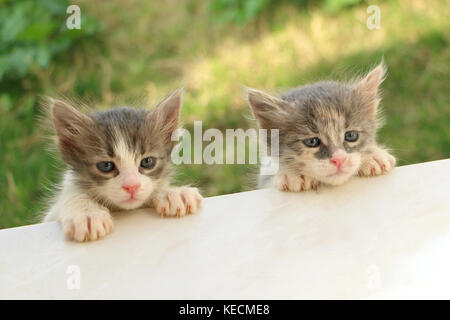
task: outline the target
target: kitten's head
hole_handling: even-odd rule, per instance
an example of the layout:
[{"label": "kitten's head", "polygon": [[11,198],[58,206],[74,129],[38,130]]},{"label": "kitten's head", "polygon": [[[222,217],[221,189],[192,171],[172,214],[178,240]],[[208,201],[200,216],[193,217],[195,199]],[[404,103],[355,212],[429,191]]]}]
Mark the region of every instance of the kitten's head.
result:
[{"label": "kitten's head", "polygon": [[174,144],[171,139],[171,135],[178,126],[178,121],[182,100],[182,90],[178,90],[164,100],[155,108],[151,110],[142,110],[125,107],[117,108],[99,112],[89,115],[83,113],[66,103],[59,100],[51,100],[51,107],[52,117],[56,133],[57,143],[62,155],[63,160],[67,163],[74,173],[76,184],[91,196],[108,207],[120,209],[133,209],[141,206],[147,201],[154,190],[167,182],[171,173],[171,167],[170,154]]},{"label": "kitten's head", "polygon": [[376,133],[379,122],[377,118],[377,109],[380,99],[378,87],[385,77],[385,66],[381,63],[363,78],[352,83],[322,82],[293,89],[278,98],[257,90],[249,89],[248,94],[249,104],[260,127],[267,129],[279,129],[280,143],[279,147],[280,161],[280,168],[288,173],[297,175],[304,174],[328,184],[336,185],[344,182],[356,173],[360,167],[362,154],[369,151],[371,146],[375,145]]}]

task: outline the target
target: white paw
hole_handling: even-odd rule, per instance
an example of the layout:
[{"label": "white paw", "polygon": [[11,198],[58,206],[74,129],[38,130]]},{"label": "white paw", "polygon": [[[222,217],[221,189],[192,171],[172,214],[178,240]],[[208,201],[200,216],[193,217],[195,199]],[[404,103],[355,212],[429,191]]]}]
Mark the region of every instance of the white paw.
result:
[{"label": "white paw", "polygon": [[297,175],[292,175],[280,174],[275,179],[275,184],[278,189],[282,191],[286,191],[297,192],[309,190],[313,189],[317,189],[318,184],[319,186],[319,182],[310,177],[302,175],[296,176]]},{"label": "white paw", "polygon": [[174,216],[181,217],[193,213],[197,212],[201,205],[203,199],[199,192],[197,188],[189,187],[181,187],[179,188],[172,188],[165,192],[158,195],[153,201],[154,206],[157,212],[163,216]]},{"label": "white paw", "polygon": [[106,208],[93,206],[91,211],[82,211],[67,215],[60,219],[64,233],[68,240],[74,240],[79,242],[96,240],[102,238],[111,232],[113,228],[113,222],[110,213]]},{"label": "white paw", "polygon": [[381,149],[368,155],[363,161],[360,167],[358,174],[360,176],[376,176],[387,173],[392,170],[395,166],[396,161],[395,158],[386,151]]}]

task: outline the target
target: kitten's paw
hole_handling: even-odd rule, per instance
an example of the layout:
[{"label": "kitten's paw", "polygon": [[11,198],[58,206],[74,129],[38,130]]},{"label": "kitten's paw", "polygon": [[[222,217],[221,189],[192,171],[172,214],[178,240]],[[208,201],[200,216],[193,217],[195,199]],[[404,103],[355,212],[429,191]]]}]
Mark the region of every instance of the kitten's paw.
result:
[{"label": "kitten's paw", "polygon": [[396,159],[386,151],[379,148],[378,150],[368,155],[363,161],[359,170],[358,175],[361,176],[377,176],[386,173],[390,171],[395,167]]},{"label": "kitten's paw", "polygon": [[302,175],[299,176],[282,174],[276,177],[275,183],[278,189],[282,191],[286,191],[297,192],[309,190],[314,189],[316,190],[318,185],[319,185],[318,181],[317,181],[310,177]]},{"label": "kitten's paw", "polygon": [[163,193],[156,197],[153,201],[154,206],[157,212],[163,216],[174,216],[181,217],[193,213],[197,212],[201,205],[203,199],[199,192],[197,188],[189,187],[182,187],[178,188],[172,188],[168,191]]},{"label": "kitten's paw", "polygon": [[109,211],[105,208],[100,208],[91,212],[78,212],[72,215],[68,215],[61,220],[63,231],[67,238],[67,239],[80,242],[97,240],[102,238],[111,232],[113,228],[113,222]]}]

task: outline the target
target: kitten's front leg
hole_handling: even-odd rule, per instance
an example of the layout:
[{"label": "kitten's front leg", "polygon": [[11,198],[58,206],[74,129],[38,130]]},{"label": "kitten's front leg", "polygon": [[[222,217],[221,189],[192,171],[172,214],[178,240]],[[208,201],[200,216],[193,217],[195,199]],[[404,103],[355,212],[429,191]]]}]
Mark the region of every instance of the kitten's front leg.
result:
[{"label": "kitten's front leg", "polygon": [[43,221],[58,220],[61,224],[64,233],[67,239],[80,242],[97,240],[102,238],[111,232],[113,228],[113,223],[112,218],[108,209],[94,201],[90,199],[88,195],[81,193],[73,193],[63,190],[56,202]]},{"label": "kitten's front leg", "polygon": [[158,192],[152,199],[152,203],[157,212],[163,216],[176,216],[181,217],[193,213],[197,212],[201,205],[203,199],[199,192],[197,188],[183,186],[185,187],[168,187],[166,190]]},{"label": "kitten's front leg", "polygon": [[360,176],[375,176],[379,175],[384,174],[392,170],[395,166],[396,161],[395,157],[390,154],[384,149],[377,146],[372,149],[371,152],[363,156],[360,168],[358,174]]},{"label": "kitten's front leg", "polygon": [[286,191],[297,192],[310,190],[312,189],[316,190],[319,184],[319,182],[312,178],[308,176],[302,175],[296,175],[280,173],[275,176],[274,181],[275,185],[278,189],[282,191]]},{"label": "kitten's front leg", "polygon": [[113,228],[113,222],[110,213],[108,209],[90,200],[86,199],[85,201],[81,201],[76,207],[61,216],[60,219],[64,233],[69,240],[73,240],[81,242],[84,241],[91,241],[103,238],[105,236],[111,232]]}]

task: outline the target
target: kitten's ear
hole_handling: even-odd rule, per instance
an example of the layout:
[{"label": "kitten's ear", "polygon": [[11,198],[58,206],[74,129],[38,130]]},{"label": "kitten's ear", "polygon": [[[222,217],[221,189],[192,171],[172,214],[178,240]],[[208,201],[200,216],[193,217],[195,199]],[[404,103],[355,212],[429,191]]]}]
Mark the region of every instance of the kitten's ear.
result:
[{"label": "kitten's ear", "polygon": [[171,94],[159,103],[153,112],[150,113],[149,116],[154,123],[161,127],[161,132],[164,136],[169,142],[173,133],[178,127],[179,123],[179,117],[182,104],[182,100],[184,92],[184,88],[180,88]]},{"label": "kitten's ear", "polygon": [[248,88],[247,91],[247,100],[258,123],[260,128],[267,129],[279,129],[288,118],[292,110],[292,106],[287,102],[264,92],[259,90]]},{"label": "kitten's ear", "polygon": [[372,70],[361,80],[357,83],[356,87],[356,91],[359,96],[363,99],[363,103],[367,109],[369,115],[374,116],[376,115],[378,105],[380,101],[379,88],[380,84],[384,81],[386,74],[386,67],[383,61]]},{"label": "kitten's ear", "polygon": [[72,144],[84,134],[87,130],[88,132],[94,121],[89,117],[71,106],[60,100],[52,99],[50,101],[51,108],[52,118],[56,133],[60,143]]}]

